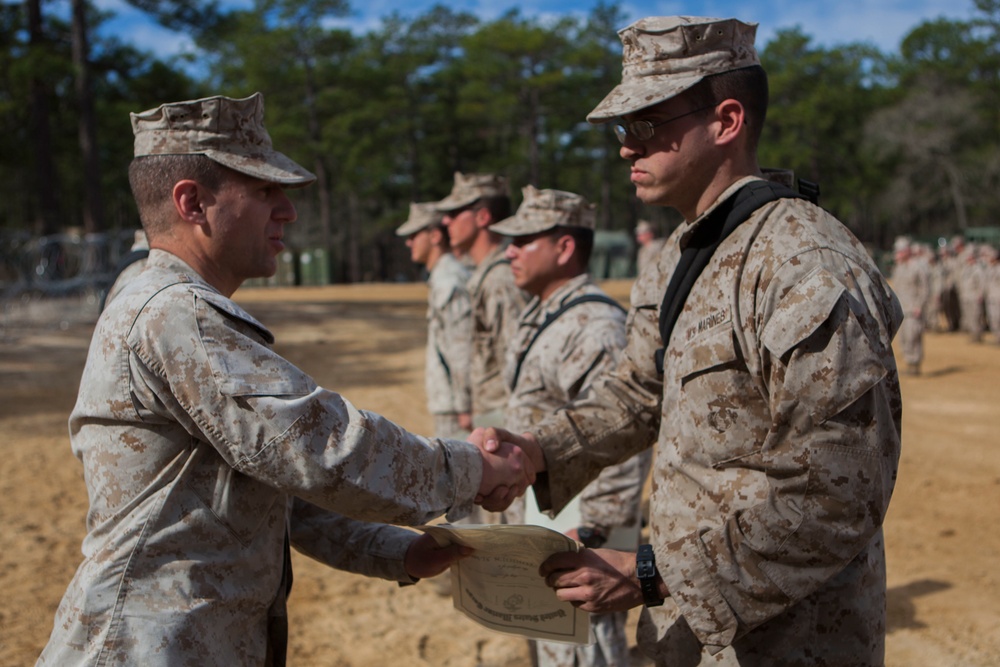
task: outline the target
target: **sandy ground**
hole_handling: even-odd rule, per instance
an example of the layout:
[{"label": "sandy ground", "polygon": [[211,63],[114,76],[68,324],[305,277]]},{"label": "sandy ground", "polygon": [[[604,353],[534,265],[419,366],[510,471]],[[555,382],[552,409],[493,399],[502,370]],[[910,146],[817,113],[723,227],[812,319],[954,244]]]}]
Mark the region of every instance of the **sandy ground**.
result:
[{"label": "sandy ground", "polygon": [[[924,376],[904,378],[904,452],[897,486],[886,524],[889,565],[889,618],[886,664],[902,667],[917,665],[986,667],[1000,664],[1000,582],[996,555],[1000,550],[1000,427],[1000,346],[968,343],[962,335],[928,335]],[[19,327],[7,316],[0,332],[0,492],[0,591],[0,667],[32,665],[51,631],[54,610],[79,561],[87,502],[80,465],[69,450],[66,421],[73,404],[94,318],[91,310]],[[429,432],[422,385],[425,291],[422,285],[364,285],[344,287],[241,291],[236,297],[275,331],[280,352],[361,407],[383,413],[413,431]],[[336,572],[296,554],[291,616],[290,666],[360,667],[390,664],[467,667],[516,667],[529,665],[523,641],[484,630],[451,608],[451,603],[427,584],[408,588]],[[610,293],[626,301],[628,282],[607,284]],[[636,656],[631,667],[649,664]]]}]

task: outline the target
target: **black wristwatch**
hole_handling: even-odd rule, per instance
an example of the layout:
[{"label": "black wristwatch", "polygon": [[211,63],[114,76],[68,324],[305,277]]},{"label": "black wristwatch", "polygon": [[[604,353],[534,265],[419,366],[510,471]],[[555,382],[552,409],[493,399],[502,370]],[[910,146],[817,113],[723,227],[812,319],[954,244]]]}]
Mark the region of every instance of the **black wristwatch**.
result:
[{"label": "black wristwatch", "polygon": [[595,526],[581,526],[577,528],[577,535],[580,542],[587,548],[598,548],[604,545],[607,541],[607,535],[603,529]]},{"label": "black wristwatch", "polygon": [[657,579],[658,572],[655,563],[655,557],[651,545],[645,544],[639,546],[636,557],[636,573],[643,596],[645,607],[661,606],[664,601],[660,594]]}]

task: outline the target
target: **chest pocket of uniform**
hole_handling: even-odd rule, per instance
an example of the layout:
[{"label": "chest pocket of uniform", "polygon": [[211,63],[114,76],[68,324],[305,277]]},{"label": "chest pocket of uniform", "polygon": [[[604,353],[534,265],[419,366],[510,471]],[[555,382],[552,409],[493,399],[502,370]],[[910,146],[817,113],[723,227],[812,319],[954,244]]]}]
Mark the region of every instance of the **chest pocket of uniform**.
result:
[{"label": "chest pocket of uniform", "polygon": [[725,467],[727,462],[742,460],[760,450],[764,439],[763,434],[755,433],[755,428],[767,424],[767,408],[753,384],[735,340],[731,319],[697,335],[686,344],[683,355],[674,361],[680,385],[678,412],[676,416],[682,423],[680,436],[692,446],[696,441],[706,462],[716,467]]}]

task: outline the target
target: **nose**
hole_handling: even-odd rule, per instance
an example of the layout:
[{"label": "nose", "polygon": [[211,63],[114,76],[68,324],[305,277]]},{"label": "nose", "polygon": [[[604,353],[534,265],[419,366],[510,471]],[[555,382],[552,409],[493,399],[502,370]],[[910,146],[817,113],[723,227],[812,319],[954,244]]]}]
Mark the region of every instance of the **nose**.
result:
[{"label": "nose", "polygon": [[285,191],[281,190],[279,194],[279,200],[276,204],[273,215],[274,219],[285,224],[291,224],[297,220],[297,210]]},{"label": "nose", "polygon": [[644,144],[629,137],[627,137],[620,149],[620,155],[623,159],[632,160],[644,154],[645,150]]},{"label": "nose", "polygon": [[454,217],[450,214],[445,214],[442,218],[442,226],[448,227],[447,226],[453,221]]},{"label": "nose", "polygon": [[505,259],[511,260],[515,259],[518,255],[519,250],[517,246],[512,243],[508,244],[504,252]]}]

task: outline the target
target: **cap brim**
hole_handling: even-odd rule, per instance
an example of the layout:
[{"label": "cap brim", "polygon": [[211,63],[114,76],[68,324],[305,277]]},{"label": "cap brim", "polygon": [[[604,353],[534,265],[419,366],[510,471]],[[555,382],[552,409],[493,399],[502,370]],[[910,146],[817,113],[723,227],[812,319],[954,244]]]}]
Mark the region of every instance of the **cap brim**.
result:
[{"label": "cap brim", "polygon": [[555,223],[550,224],[546,223],[540,225],[536,222],[534,222],[520,218],[516,214],[493,224],[489,227],[490,231],[501,235],[514,237],[523,236],[539,233],[555,228],[559,224]]},{"label": "cap brim", "polygon": [[204,154],[214,161],[236,171],[252,177],[286,186],[291,188],[307,186],[317,180],[316,176],[280,152],[274,151],[269,151],[250,153],[242,155],[214,150],[207,150]]},{"label": "cap brim", "polygon": [[430,223],[419,220],[409,220],[399,227],[395,232],[396,236],[406,237],[416,233],[428,227],[434,223]]},{"label": "cap brim", "polygon": [[648,76],[620,83],[586,116],[587,121],[593,124],[601,124],[655,105],[672,98],[693,86],[705,77],[701,74],[691,74],[687,75],[669,74]]},{"label": "cap brim", "polygon": [[447,213],[467,206],[474,203],[482,197],[477,194],[458,197],[452,196],[447,197],[439,202],[435,206],[436,210],[442,213]]}]

